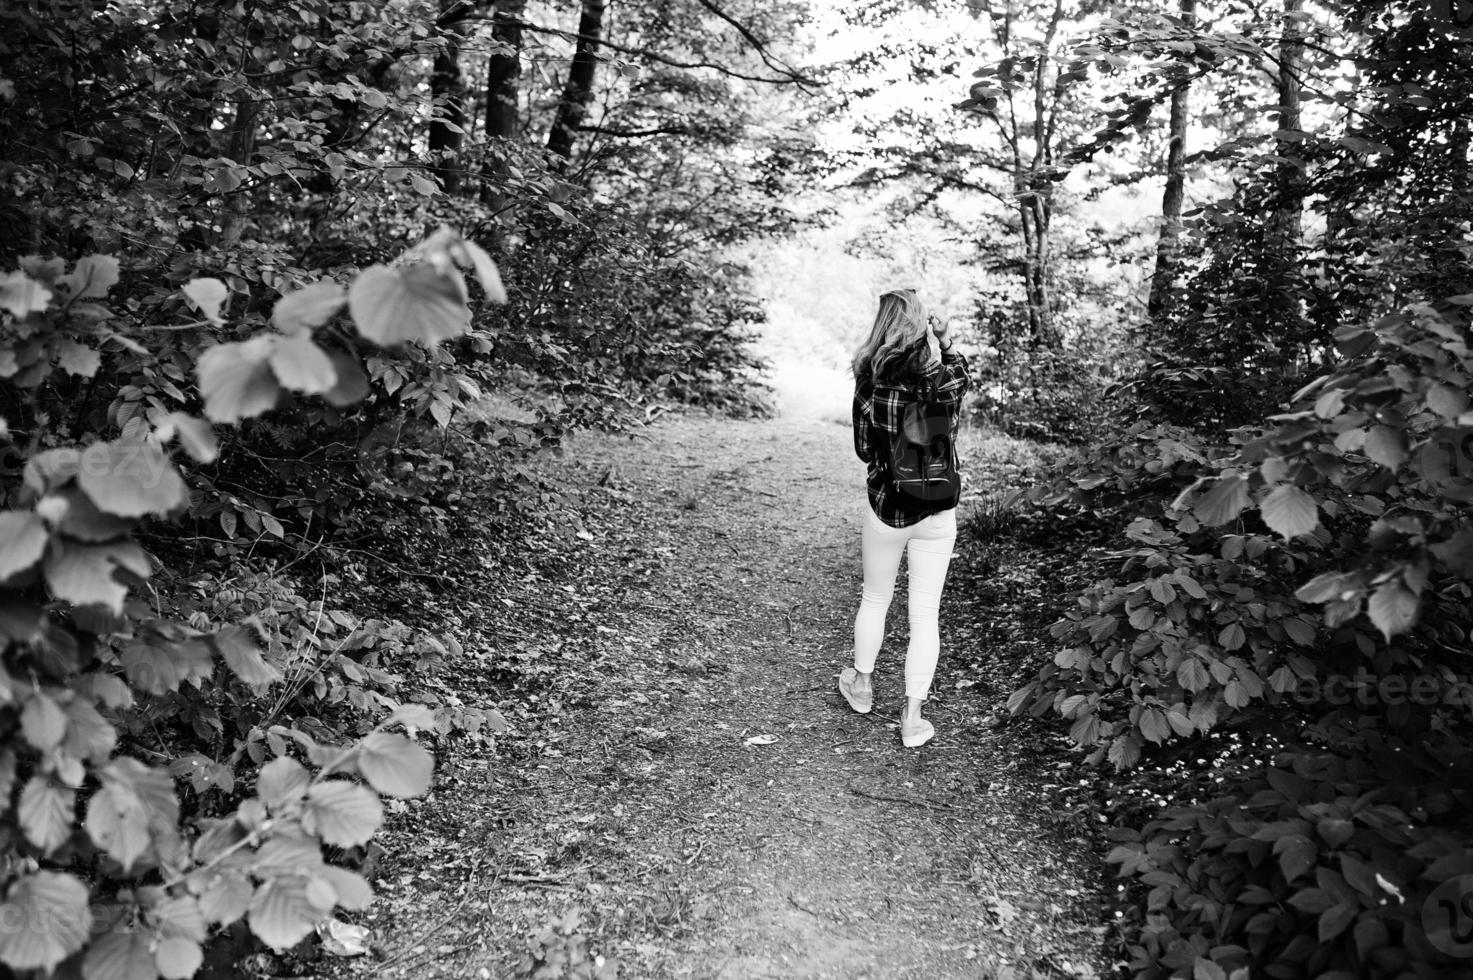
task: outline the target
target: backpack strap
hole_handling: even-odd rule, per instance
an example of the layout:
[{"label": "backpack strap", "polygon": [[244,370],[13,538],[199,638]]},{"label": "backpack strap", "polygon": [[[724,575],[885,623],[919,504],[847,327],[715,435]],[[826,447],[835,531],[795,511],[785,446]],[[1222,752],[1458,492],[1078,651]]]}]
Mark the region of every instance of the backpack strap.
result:
[{"label": "backpack strap", "polygon": [[922,376],[922,380],[916,384],[916,399],[924,405],[928,405],[935,401],[938,386],[936,376]]}]

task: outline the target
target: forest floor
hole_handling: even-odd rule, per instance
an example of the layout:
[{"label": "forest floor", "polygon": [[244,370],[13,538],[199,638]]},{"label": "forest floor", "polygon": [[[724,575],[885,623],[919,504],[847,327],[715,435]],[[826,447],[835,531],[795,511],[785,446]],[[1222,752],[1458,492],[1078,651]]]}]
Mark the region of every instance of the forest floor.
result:
[{"label": "forest floor", "polygon": [[[853,714],[835,690],[837,672],[850,662],[853,614],[858,600],[862,474],[842,412],[809,408],[754,421],[675,413],[629,435],[583,433],[538,465],[565,493],[565,502],[515,541],[485,540],[486,568],[421,609],[426,629],[443,613],[466,648],[445,679],[463,703],[500,709],[510,726],[493,740],[440,745],[433,793],[393,808],[375,905],[354,920],[372,930],[372,954],[317,966],[338,976],[423,977],[807,978],[1093,977],[1105,971],[1106,896],[1099,872],[1098,828],[1073,760],[1031,725],[986,723],[1021,672],[1037,666],[1064,557],[1017,553],[963,530],[943,607],[943,661],[927,711],[938,735],[922,749],[902,749],[896,725],[905,634],[903,581],[896,591],[872,715]],[[1003,489],[1019,480],[1018,443],[982,440],[970,453],[972,485]]]}]

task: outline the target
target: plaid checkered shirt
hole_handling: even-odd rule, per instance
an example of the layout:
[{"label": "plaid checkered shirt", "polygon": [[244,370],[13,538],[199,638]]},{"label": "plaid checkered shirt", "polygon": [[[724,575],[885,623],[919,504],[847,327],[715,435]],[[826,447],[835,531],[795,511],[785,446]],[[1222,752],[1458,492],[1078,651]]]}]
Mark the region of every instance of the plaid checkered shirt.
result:
[{"label": "plaid checkered shirt", "polygon": [[[915,383],[889,383],[856,386],[853,402],[853,432],[856,455],[867,464],[867,487],[870,504],[876,515],[886,524],[896,527],[909,526],[938,511],[902,509],[897,492],[891,481],[886,457],[891,440],[899,432],[904,406],[916,398],[918,387]],[[954,350],[941,352],[942,361],[935,379],[934,403],[946,406],[955,433],[963,396],[971,383],[966,358]]]}]

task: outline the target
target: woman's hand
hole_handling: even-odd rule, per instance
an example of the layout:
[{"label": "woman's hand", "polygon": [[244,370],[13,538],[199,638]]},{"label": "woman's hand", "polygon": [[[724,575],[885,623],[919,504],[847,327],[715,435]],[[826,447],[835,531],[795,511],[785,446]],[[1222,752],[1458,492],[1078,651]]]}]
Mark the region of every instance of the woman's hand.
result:
[{"label": "woman's hand", "polygon": [[947,339],[950,328],[950,322],[949,318],[944,320],[933,316],[929,318],[930,328],[937,339],[938,344],[943,347],[949,347]]}]

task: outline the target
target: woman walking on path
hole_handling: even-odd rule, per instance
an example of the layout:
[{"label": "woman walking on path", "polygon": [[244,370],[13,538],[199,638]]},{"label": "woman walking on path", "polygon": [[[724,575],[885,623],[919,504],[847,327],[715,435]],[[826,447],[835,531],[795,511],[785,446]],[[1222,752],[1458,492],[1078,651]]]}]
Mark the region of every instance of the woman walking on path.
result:
[{"label": "woman walking on path", "polygon": [[956,500],[922,501],[905,495],[892,482],[888,450],[900,428],[905,407],[929,387],[926,402],[944,406],[953,441],[961,402],[970,382],[966,363],[948,337],[949,325],[929,317],[913,289],[883,293],[871,332],[854,357],[853,427],[856,453],[867,465],[868,508],[862,536],[863,594],[855,622],[854,666],[841,672],[838,688],[855,712],[868,713],[873,703],[872,674],[881,645],[902,554],[908,552],[908,612],[910,632],[904,667],[906,703],[900,721],[903,746],[921,746],[934,735],[934,727],[919,713],[929,691],[939,657],[939,604],[956,536]]}]

